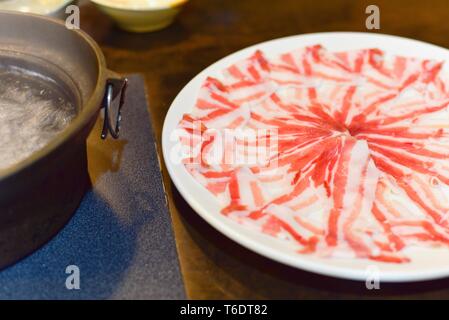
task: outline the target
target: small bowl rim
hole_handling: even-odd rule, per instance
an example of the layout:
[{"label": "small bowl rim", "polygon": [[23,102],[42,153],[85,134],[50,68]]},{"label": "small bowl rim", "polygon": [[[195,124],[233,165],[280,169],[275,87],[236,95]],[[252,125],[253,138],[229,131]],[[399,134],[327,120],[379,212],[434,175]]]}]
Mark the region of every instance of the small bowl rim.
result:
[{"label": "small bowl rim", "polygon": [[40,6],[37,4],[29,4],[28,7],[32,9],[27,11],[22,8],[22,7],[17,5],[17,0],[7,0],[9,1],[4,1],[4,3],[0,5],[0,10],[25,13],[36,14],[47,16],[51,15],[59,11],[63,8],[75,2],[75,0],[60,0],[57,5],[49,6],[45,10],[40,7],[41,11],[35,9]]},{"label": "small bowl rim", "polygon": [[159,4],[161,5],[142,6],[140,7],[133,7],[125,5],[119,5],[111,3],[107,0],[91,0],[94,4],[108,8],[120,10],[133,11],[138,11],[142,12],[147,11],[154,11],[158,10],[171,9],[180,6],[184,4],[190,0],[171,0],[174,2],[166,5]]}]

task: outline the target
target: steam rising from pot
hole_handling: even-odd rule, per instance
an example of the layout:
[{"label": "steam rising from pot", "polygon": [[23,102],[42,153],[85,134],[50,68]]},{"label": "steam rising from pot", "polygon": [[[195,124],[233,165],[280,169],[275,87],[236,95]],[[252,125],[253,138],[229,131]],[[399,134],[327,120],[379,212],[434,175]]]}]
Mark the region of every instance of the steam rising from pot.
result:
[{"label": "steam rising from pot", "polygon": [[63,90],[57,82],[50,78],[17,66],[5,65],[0,63],[0,170],[5,169],[24,159],[43,147],[56,135],[62,131],[73,120],[77,112],[75,104],[68,94]]}]

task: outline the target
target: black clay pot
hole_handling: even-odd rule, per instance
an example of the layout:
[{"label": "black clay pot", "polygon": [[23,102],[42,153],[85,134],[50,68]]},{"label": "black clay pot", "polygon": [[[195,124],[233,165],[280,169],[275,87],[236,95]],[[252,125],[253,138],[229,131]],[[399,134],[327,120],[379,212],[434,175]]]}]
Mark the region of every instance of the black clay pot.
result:
[{"label": "black clay pot", "polygon": [[93,40],[81,31],[67,29],[63,23],[44,17],[33,15],[0,11],[0,63],[14,62],[60,85],[76,103],[78,111],[74,120],[44,147],[19,163],[0,171],[0,268],[10,265],[33,251],[46,242],[60,230],[71,217],[82,199],[88,185],[86,146],[86,140],[103,106],[105,117],[103,139],[109,133],[114,137],[118,136],[119,115],[117,119],[116,127],[112,128],[109,119],[109,109],[115,96],[121,95],[120,108],[127,82],[108,70],[101,50]]}]

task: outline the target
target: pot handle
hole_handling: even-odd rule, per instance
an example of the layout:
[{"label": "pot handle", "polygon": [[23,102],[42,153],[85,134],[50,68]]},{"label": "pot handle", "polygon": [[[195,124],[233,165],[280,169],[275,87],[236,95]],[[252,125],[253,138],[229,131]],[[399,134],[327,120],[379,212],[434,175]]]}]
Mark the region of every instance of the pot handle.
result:
[{"label": "pot handle", "polygon": [[[118,139],[119,137],[121,122],[121,112],[125,99],[126,91],[128,83],[128,79],[124,78],[113,78],[106,81],[106,88],[105,95],[103,99],[102,108],[104,108],[104,121],[101,136],[103,140],[107,138],[109,133],[114,139]],[[113,126],[110,117],[110,111],[112,103],[117,97],[119,95],[119,102],[117,114],[115,121],[115,126]]]}]

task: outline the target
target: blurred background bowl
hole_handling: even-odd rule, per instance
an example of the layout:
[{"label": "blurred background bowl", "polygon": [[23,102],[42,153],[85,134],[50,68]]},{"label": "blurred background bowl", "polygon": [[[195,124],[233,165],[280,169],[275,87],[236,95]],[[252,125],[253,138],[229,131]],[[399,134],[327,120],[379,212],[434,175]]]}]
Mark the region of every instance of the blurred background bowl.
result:
[{"label": "blurred background bowl", "polygon": [[66,18],[65,10],[67,6],[72,4],[76,4],[76,1],[72,0],[0,0],[0,10],[16,11],[20,12],[29,13],[33,13],[37,14],[50,16],[62,19]]},{"label": "blurred background bowl", "polygon": [[141,33],[159,30],[168,26],[172,23],[177,15],[181,10],[183,6],[188,0],[92,0],[98,7],[102,11],[113,19],[119,27],[127,31]]}]

